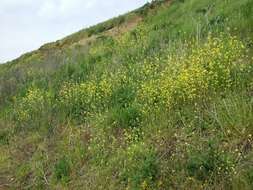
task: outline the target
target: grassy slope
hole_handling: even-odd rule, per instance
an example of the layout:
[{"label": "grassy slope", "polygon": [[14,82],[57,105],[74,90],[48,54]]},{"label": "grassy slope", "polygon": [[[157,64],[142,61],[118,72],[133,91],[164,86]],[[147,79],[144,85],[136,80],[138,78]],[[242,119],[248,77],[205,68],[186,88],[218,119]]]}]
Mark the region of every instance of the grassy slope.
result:
[{"label": "grassy slope", "polygon": [[[45,46],[8,64],[0,66],[0,148],[0,188],[27,189],[180,189],[251,189],[253,185],[252,150],[253,118],[252,81],[253,69],[252,65],[253,5],[251,0],[176,0],[163,3],[157,3],[146,6],[129,14],[77,33],[62,40]],[[139,23],[135,28],[125,32],[126,28],[133,22]]]}]

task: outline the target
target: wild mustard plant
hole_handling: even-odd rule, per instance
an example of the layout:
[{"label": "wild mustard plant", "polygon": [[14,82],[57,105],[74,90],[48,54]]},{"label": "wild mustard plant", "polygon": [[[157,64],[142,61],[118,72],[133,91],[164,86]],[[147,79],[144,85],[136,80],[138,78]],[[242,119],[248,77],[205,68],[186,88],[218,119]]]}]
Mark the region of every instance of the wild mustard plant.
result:
[{"label": "wild mustard plant", "polygon": [[[237,37],[231,36],[225,36],[222,34],[218,37],[213,37],[210,35],[202,47],[193,46],[193,50],[188,54],[186,54],[179,59],[171,57],[168,58],[168,63],[164,70],[154,77],[151,73],[148,80],[141,84],[139,91],[139,98],[141,102],[144,102],[146,111],[148,108],[152,109],[164,106],[169,108],[174,105],[188,103],[205,98],[208,93],[218,93],[221,89],[224,90],[229,89],[233,84],[234,79],[232,73],[240,68],[244,69],[243,61],[245,48],[242,42]],[[148,73],[148,67],[145,73]],[[173,67],[169,66],[173,64]]]},{"label": "wild mustard plant", "polygon": [[59,94],[59,99],[61,104],[72,113],[77,116],[83,116],[90,115],[93,111],[97,110],[98,111],[102,109],[108,102],[112,92],[112,88],[111,83],[108,78],[102,77],[101,81],[95,82],[97,81],[92,81],[84,82],[80,84],[76,84],[68,83],[64,84]]},{"label": "wild mustard plant", "polygon": [[38,88],[34,87],[33,87],[29,89],[28,90],[25,96],[20,99],[17,100],[16,105],[15,115],[18,122],[21,123],[25,123],[30,122],[34,119],[41,117],[46,110],[47,110],[50,103],[50,94]]}]

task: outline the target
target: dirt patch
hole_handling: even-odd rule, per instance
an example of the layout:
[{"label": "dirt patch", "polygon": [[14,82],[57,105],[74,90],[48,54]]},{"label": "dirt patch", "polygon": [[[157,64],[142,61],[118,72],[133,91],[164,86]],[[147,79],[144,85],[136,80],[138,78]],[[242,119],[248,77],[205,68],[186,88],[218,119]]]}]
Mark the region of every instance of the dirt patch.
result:
[{"label": "dirt patch", "polygon": [[115,27],[105,32],[106,35],[111,36],[117,36],[126,32],[133,30],[142,20],[142,18],[137,16],[124,23],[118,27]]}]

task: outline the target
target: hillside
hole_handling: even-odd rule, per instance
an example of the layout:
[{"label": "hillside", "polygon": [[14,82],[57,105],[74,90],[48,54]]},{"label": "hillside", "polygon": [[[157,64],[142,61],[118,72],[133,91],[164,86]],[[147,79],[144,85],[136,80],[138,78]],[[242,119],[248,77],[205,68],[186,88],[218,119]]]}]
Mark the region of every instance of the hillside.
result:
[{"label": "hillside", "polygon": [[126,190],[209,189],[253,190],[253,0],[157,0],[129,13],[80,31],[65,38],[45,45],[35,51],[26,54],[17,59],[0,66],[0,189],[43,189]]}]

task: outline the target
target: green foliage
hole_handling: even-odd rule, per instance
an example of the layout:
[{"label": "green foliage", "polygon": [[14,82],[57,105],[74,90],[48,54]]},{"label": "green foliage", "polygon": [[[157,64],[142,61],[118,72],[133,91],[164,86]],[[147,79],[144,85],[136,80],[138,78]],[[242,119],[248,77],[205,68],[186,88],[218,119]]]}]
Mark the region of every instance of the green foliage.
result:
[{"label": "green foliage", "polygon": [[121,85],[117,88],[113,90],[111,100],[112,98],[111,103],[112,105],[116,105],[120,107],[121,108],[127,107],[132,103],[135,98],[135,93],[133,87],[129,84],[130,85],[120,84]]},{"label": "green foliage", "polygon": [[128,106],[123,108],[121,107],[117,107],[113,109],[111,115],[109,119],[111,124],[114,126],[116,126],[124,128],[133,128],[137,127],[141,125],[141,120],[142,118],[140,109],[135,105],[130,105]]},{"label": "green foliage", "polygon": [[[16,175],[17,178],[19,182],[24,181],[26,180],[29,175],[29,174],[31,170],[30,165],[27,163],[25,163],[23,164],[17,168]],[[20,184],[21,186],[23,185],[21,184]]]},{"label": "green foliage", "polygon": [[250,168],[247,173],[248,180],[252,188],[253,186],[253,168]]},{"label": "green foliage", "polygon": [[195,177],[199,180],[204,181],[214,181],[225,180],[221,179],[221,175],[224,178],[225,177],[228,181],[229,179],[229,175],[231,175],[231,172],[235,169],[233,163],[225,153],[218,152],[218,150],[212,145],[211,145],[203,152],[192,152],[190,156],[186,167],[188,171],[190,176]]},{"label": "green foliage", "polygon": [[155,151],[152,149],[150,149],[141,144],[134,144],[136,145],[129,146],[125,153],[121,157],[124,161],[124,165],[121,172],[120,176],[127,185],[128,189],[140,189],[143,183],[147,183],[150,184],[156,179],[159,174],[158,173],[158,166],[157,157]]},{"label": "green foliage", "polygon": [[63,182],[67,182],[69,180],[71,169],[69,161],[66,157],[62,157],[62,158],[58,160],[59,161],[55,164],[55,168],[54,171],[56,179]]},{"label": "green foliage", "polygon": [[5,130],[0,130],[0,144],[8,144],[9,143],[10,133],[9,131]]},{"label": "green foliage", "polygon": [[[208,37],[208,41],[202,45],[204,46],[198,47],[190,46],[192,51],[179,58],[170,56],[165,62],[169,62],[162,72],[156,74],[155,79],[153,76],[148,80],[144,81],[138,93],[141,101],[144,105],[144,112],[157,107],[165,106],[170,108],[176,105],[182,106],[182,103],[196,102],[206,97],[206,94],[219,93],[225,89],[230,89],[238,79],[233,76],[244,70],[247,66],[242,63],[242,59],[245,58],[244,51],[244,44],[234,37],[221,37],[216,38]],[[149,72],[147,67],[145,72]],[[153,108],[149,106],[153,104]]]},{"label": "green foliage", "polygon": [[[50,112],[50,105],[51,107],[50,100],[50,95],[49,93],[44,91],[37,88],[31,88],[26,92],[25,96],[20,99],[17,99],[15,105],[14,120],[18,123],[20,127],[24,125],[26,126],[31,125],[28,127],[32,128],[37,127],[49,122],[51,122],[47,120],[46,122],[44,116]],[[33,123],[34,120],[37,120],[37,123]]]},{"label": "green foliage", "polygon": [[97,81],[92,81],[86,82],[79,84],[74,84],[68,83],[64,84],[59,94],[59,99],[60,103],[66,111],[66,112],[75,117],[80,119],[84,118],[84,120],[87,115],[90,115],[92,111],[99,111],[98,107],[101,107],[102,110],[107,105],[112,92],[110,80],[106,78],[102,78],[100,81],[96,82]]}]

